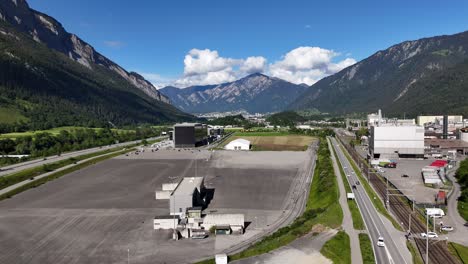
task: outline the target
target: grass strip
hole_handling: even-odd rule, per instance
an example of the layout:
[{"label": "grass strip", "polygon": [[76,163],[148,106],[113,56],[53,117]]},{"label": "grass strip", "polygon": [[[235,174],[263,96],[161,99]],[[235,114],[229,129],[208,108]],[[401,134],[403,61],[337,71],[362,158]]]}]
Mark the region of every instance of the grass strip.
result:
[{"label": "grass strip", "polygon": [[457,207],[460,214],[465,220],[466,221],[468,222],[468,202],[464,202],[459,200],[458,203]]},{"label": "grass strip", "polygon": [[[231,261],[254,256],[266,253],[288,244],[298,238],[310,232],[313,226],[319,224],[333,228],[339,227],[342,223],[343,215],[341,208],[338,201],[339,197],[339,192],[335,174],[333,170],[332,162],[326,139],[323,136],[320,140],[315,169],[305,211],[302,215],[294,220],[294,222],[287,226],[279,229],[243,251],[239,253],[229,256],[229,260]],[[215,263],[213,259],[197,262],[201,264]],[[335,248],[336,252],[340,252],[341,249]]]},{"label": "grass strip", "polygon": [[[353,222],[353,228],[357,230],[365,230],[365,226],[359,209],[356,201],[354,200],[347,200],[348,206],[351,213],[352,218]],[[341,163],[333,146],[332,147],[332,149],[336,158],[340,173],[345,189],[347,193],[351,193],[352,191],[348,181],[346,177]],[[333,144],[330,142],[331,146]]]},{"label": "grass strip", "polygon": [[468,247],[462,245],[457,243],[451,242],[447,243],[449,244],[448,248],[452,255],[457,256],[462,263],[467,264],[468,264]]},{"label": "grass strip", "polygon": [[374,264],[375,262],[375,258],[373,250],[371,241],[368,235],[368,234],[361,233],[357,236],[359,236],[359,240],[362,258],[364,264]]},{"label": "grass strip", "polygon": [[37,187],[47,182],[58,178],[70,173],[105,160],[121,155],[132,150],[133,149],[128,149],[116,152],[89,160],[71,167],[57,172],[37,180],[28,183],[8,192],[4,194],[0,195],[0,200],[10,198],[15,195],[29,189]]},{"label": "grass strip", "polygon": [[424,262],[415,244],[414,245],[411,241],[407,241],[406,243],[407,247],[409,250],[412,256],[413,264],[424,264]]},{"label": "grass strip", "polygon": [[366,178],[362,175],[359,169],[352,158],[349,155],[344,147],[340,144],[340,147],[356,173],[357,174],[360,181],[367,193],[374,206],[377,210],[379,212],[391,221],[392,225],[399,231],[403,231],[402,227],[398,224],[398,223],[388,212],[385,208],[383,203],[382,200],[377,198],[378,196],[370,185]]},{"label": "grass strip", "polygon": [[339,231],[336,235],[325,243],[320,252],[323,255],[329,259],[335,264],[351,264],[351,256],[350,239],[347,233],[343,231]]}]

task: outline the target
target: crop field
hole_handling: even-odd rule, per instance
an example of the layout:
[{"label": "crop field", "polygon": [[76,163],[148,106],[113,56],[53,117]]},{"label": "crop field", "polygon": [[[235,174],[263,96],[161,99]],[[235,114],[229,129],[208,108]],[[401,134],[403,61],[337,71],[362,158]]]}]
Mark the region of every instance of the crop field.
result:
[{"label": "crop field", "polygon": [[233,140],[240,138],[245,139],[250,141],[252,145],[252,150],[257,151],[305,151],[307,148],[316,138],[308,136],[296,135],[282,135],[284,134],[276,135],[266,135],[264,136],[259,133],[255,133],[255,135],[250,136],[244,136],[236,134],[219,147],[223,147],[227,144]]}]

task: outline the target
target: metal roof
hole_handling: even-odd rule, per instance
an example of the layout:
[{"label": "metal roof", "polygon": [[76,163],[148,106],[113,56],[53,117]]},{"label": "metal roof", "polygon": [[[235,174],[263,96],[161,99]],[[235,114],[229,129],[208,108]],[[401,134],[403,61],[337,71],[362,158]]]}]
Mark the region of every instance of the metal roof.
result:
[{"label": "metal roof", "polygon": [[192,195],[195,189],[200,189],[204,179],[204,177],[186,177],[182,179],[182,180],[175,190],[173,192],[171,195]]},{"label": "metal roof", "polygon": [[199,126],[202,124],[200,123],[177,123],[179,124],[175,124],[174,127],[186,127]]},{"label": "metal roof", "polygon": [[239,138],[240,139],[236,139],[228,143],[228,145],[233,144],[239,143],[242,144],[250,145],[250,141],[249,141],[245,139]]}]

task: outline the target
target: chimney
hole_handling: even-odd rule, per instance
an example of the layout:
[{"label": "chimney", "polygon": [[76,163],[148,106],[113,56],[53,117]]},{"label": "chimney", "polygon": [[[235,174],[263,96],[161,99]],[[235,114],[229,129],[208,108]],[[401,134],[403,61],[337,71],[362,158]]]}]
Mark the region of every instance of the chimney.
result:
[{"label": "chimney", "polygon": [[443,139],[447,139],[448,137],[448,115],[444,115],[443,118]]},{"label": "chimney", "polygon": [[380,126],[382,122],[382,116],[381,109],[379,109],[378,112],[378,126]]}]

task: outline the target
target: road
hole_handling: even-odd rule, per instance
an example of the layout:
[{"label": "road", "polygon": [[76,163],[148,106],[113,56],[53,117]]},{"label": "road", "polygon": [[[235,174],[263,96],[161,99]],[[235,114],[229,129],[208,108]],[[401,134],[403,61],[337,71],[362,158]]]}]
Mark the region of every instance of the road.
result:
[{"label": "road", "polygon": [[[115,144],[108,146],[98,147],[76,151],[64,153],[60,155],[50,156],[45,160],[41,158],[24,162],[11,165],[0,168],[0,176],[3,176],[9,174],[15,173],[19,171],[39,166],[70,158],[92,153],[101,151],[117,147],[126,146],[141,142],[141,140],[133,141]],[[165,138],[166,136],[156,137],[146,139],[148,140],[155,140]]]},{"label": "road", "polygon": [[451,221],[449,223],[445,223],[453,226],[456,231],[448,233],[449,240],[468,246],[468,240],[467,242],[468,232],[468,228],[463,225],[467,222],[460,215],[457,208],[457,200],[461,193],[459,184],[458,184],[453,172],[447,175],[449,179],[453,182],[453,192],[448,200],[447,207],[447,214],[450,218]]},{"label": "road", "polygon": [[[376,263],[396,263],[400,264],[404,263],[408,263],[397,246],[397,242],[393,240],[391,234],[393,226],[388,227],[380,217],[377,211],[362,185],[357,185],[355,191],[354,189],[355,198],[360,210],[373,246]],[[345,173],[351,183],[359,181],[357,177],[356,173],[340,148],[336,139],[332,138],[331,139],[332,144],[336,152]],[[377,241],[379,236],[382,236],[385,240],[385,247],[377,247]]]},{"label": "road", "polygon": [[352,216],[348,205],[346,189],[344,184],[348,184],[348,182],[343,182],[336,158],[332,150],[332,144],[329,137],[328,142],[329,148],[332,158],[334,170],[337,177],[338,187],[339,185],[340,196],[339,201],[343,211],[343,222],[342,224],[343,228],[349,236],[350,238],[351,253],[351,257],[352,263],[363,263],[358,234],[360,233],[354,229]]}]

